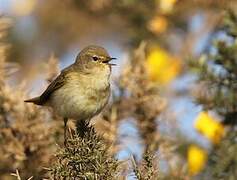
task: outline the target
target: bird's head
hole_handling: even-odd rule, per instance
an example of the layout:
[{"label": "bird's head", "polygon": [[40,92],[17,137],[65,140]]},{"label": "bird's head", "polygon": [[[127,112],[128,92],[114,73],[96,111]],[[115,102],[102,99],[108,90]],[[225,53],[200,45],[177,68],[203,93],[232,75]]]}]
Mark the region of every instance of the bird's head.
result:
[{"label": "bird's head", "polygon": [[108,53],[105,48],[99,46],[91,45],[83,49],[78,55],[75,63],[81,66],[88,67],[86,68],[102,67],[106,67],[114,65],[116,65],[111,63],[111,60],[116,59],[117,58],[112,58]]}]

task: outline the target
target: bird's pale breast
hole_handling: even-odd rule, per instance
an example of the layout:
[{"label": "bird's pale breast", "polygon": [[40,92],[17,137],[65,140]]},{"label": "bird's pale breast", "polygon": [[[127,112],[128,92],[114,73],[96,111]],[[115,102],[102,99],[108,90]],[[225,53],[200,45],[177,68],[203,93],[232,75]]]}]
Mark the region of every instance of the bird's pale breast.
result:
[{"label": "bird's pale breast", "polygon": [[70,75],[67,81],[64,86],[63,86],[52,94],[52,97],[50,101],[50,104],[53,108],[60,116],[77,120],[81,120],[88,119],[99,113],[101,111],[108,101],[109,96],[110,92],[109,77],[110,70],[109,69],[99,73],[95,76],[86,74],[85,75],[74,72],[70,73]]}]

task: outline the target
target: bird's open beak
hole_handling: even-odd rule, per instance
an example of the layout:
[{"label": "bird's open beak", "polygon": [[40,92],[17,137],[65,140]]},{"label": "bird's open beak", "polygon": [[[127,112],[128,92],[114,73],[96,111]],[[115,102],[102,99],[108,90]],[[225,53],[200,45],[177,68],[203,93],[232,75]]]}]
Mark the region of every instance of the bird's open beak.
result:
[{"label": "bird's open beak", "polygon": [[110,63],[109,62],[118,58],[107,57],[109,58],[105,58],[107,59],[102,62],[110,65],[113,66],[117,65],[116,64]]}]

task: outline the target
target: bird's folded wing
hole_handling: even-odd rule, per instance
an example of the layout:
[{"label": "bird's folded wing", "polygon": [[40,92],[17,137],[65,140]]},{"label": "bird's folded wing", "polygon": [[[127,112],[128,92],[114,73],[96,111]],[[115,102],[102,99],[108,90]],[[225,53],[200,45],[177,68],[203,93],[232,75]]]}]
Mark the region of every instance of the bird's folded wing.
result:
[{"label": "bird's folded wing", "polygon": [[65,73],[62,72],[47,88],[42,94],[40,97],[40,104],[45,104],[48,100],[49,99],[51,94],[56,90],[63,86],[65,83],[66,78]]},{"label": "bird's folded wing", "polygon": [[52,93],[63,86],[66,83],[67,79],[67,74],[74,69],[73,64],[63,70],[62,71],[60,75],[52,82],[42,94],[39,98],[40,98],[40,105],[42,105],[46,103],[49,99]]}]

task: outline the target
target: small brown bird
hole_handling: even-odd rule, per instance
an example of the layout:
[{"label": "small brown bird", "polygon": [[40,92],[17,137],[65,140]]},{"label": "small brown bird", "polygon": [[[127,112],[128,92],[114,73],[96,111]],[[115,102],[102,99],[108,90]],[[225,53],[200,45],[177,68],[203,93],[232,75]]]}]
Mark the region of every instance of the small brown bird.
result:
[{"label": "small brown bird", "polygon": [[28,102],[43,106],[51,106],[56,113],[64,118],[64,142],[66,145],[66,130],[68,118],[76,120],[76,123],[80,123],[82,121],[89,120],[96,115],[101,112],[107,103],[109,98],[110,92],[110,83],[109,79],[111,72],[111,66],[115,64],[110,64],[110,61],[117,58],[111,58],[108,53],[104,48],[99,46],[92,45],[83,49],[78,55],[76,59],[75,63],[66,68],[62,70],[61,74],[54,80],[40,96],[24,101]]}]

